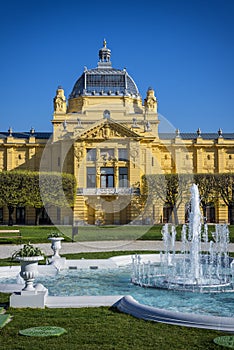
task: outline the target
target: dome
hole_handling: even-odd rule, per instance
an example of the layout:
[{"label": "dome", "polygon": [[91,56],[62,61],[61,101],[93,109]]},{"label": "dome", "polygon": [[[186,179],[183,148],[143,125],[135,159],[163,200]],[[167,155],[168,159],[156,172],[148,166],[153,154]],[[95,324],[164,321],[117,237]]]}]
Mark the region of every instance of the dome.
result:
[{"label": "dome", "polygon": [[85,68],[83,73],[78,80],[77,80],[69,97],[69,99],[75,98],[79,96],[90,95],[114,95],[140,97],[138,89],[134,81],[125,69],[121,70],[112,68],[110,58],[111,54],[111,50],[106,47],[106,42],[104,39],[104,44],[103,48],[99,50],[99,58],[98,67],[93,69],[89,69]]}]

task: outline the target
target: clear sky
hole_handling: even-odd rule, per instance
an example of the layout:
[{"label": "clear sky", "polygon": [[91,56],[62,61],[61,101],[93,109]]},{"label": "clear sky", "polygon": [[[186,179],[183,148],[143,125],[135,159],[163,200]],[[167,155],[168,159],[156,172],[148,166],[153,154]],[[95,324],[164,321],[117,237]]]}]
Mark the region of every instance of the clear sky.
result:
[{"label": "clear sky", "polygon": [[38,131],[52,131],[51,122],[53,110],[53,99],[58,85],[62,85],[67,97],[71,92],[74,84],[83,71],[84,66],[95,69],[98,59],[98,51],[102,46],[103,38],[107,39],[107,45],[112,51],[111,61],[113,66],[120,69],[126,68],[135,81],[143,99],[149,86],[154,87],[159,103],[159,111],[175,128],[179,128],[182,132],[195,132],[199,126],[203,132],[215,132],[221,127],[224,132],[234,132],[234,0],[155,0],[141,1],[123,0],[115,1],[99,0],[95,1],[63,0],[10,0],[1,3],[0,22],[1,38],[0,55],[0,95],[1,99],[0,118],[0,131],[7,131],[10,125],[16,131],[29,131],[32,126]]}]

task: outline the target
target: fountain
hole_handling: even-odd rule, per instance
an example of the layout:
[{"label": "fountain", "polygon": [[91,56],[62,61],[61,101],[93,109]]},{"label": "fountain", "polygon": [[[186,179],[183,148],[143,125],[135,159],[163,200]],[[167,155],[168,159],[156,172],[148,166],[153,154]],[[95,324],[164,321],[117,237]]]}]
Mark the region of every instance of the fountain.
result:
[{"label": "fountain", "polygon": [[[75,307],[98,306],[115,306],[120,311],[148,321],[160,322],[189,327],[203,328],[234,333],[233,302],[233,297],[226,294],[234,291],[234,260],[228,256],[229,233],[227,225],[217,225],[210,242],[208,236],[208,225],[202,225],[202,217],[199,206],[199,194],[197,186],[193,185],[191,189],[191,207],[189,224],[182,227],[180,253],[177,252],[176,231],[174,226],[167,224],[162,229],[164,251],[159,254],[128,255],[113,257],[108,259],[92,260],[87,259],[75,260],[67,259],[63,265],[57,265],[61,258],[54,259],[56,264],[39,265],[40,279],[35,292],[36,296],[33,300],[26,290],[24,303],[14,303],[11,295],[12,307]],[[20,269],[16,266],[2,266],[0,270],[0,291],[11,293],[19,295],[23,287],[16,282]],[[130,283],[129,278],[131,271],[134,286]],[[48,296],[41,283],[45,285],[49,292]],[[10,284],[8,280],[10,276],[15,277]],[[152,287],[146,290],[137,287]],[[196,293],[187,293],[189,290]],[[203,292],[209,292],[204,296]]]},{"label": "fountain", "polygon": [[198,292],[229,292],[234,291],[234,266],[228,252],[229,235],[229,231],[226,224],[216,224],[215,231],[212,235],[213,240],[209,241],[207,224],[202,225],[202,217],[199,206],[200,204],[199,193],[197,185],[193,184],[191,188],[191,207],[188,225],[183,225],[181,235],[181,249],[180,253],[176,253],[176,244],[175,246],[176,231],[175,227],[167,224],[163,227],[162,232],[164,247],[164,252],[160,253],[160,262],[142,262],[141,255],[136,255],[132,257],[132,283],[145,287],[179,290]]}]

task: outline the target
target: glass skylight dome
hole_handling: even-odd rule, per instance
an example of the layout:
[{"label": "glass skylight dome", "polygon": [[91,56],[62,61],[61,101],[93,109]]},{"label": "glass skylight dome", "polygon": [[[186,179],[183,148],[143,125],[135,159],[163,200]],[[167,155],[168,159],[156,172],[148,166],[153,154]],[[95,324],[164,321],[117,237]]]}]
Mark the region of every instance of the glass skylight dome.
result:
[{"label": "glass skylight dome", "polygon": [[107,95],[140,97],[138,89],[134,81],[125,69],[121,70],[112,68],[112,65],[110,59],[111,54],[111,50],[106,47],[106,42],[104,39],[103,48],[99,50],[99,58],[98,67],[94,69],[89,69],[85,68],[83,73],[79,79],[77,80],[69,97],[70,99],[75,98],[79,96],[90,95]]}]

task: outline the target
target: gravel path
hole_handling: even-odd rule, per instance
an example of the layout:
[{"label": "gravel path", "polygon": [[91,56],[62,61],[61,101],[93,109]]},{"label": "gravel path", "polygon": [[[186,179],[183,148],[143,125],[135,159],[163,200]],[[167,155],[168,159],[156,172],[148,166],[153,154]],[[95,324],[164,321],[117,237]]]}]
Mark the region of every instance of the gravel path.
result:
[{"label": "gravel path", "polygon": [[[142,250],[152,250],[159,251],[163,250],[163,242],[159,241],[129,241],[94,241],[66,243],[62,243],[62,248],[60,252],[61,254],[70,253],[94,252],[113,251],[123,251],[127,250],[131,251]],[[6,258],[11,257],[12,254],[22,246],[20,245],[0,245],[0,258]],[[46,255],[52,255],[52,251],[50,247],[50,243],[44,243],[42,244],[34,244],[38,247],[43,250]],[[229,251],[234,253],[234,243],[229,243]],[[176,250],[180,250],[180,242],[176,242]]]}]

